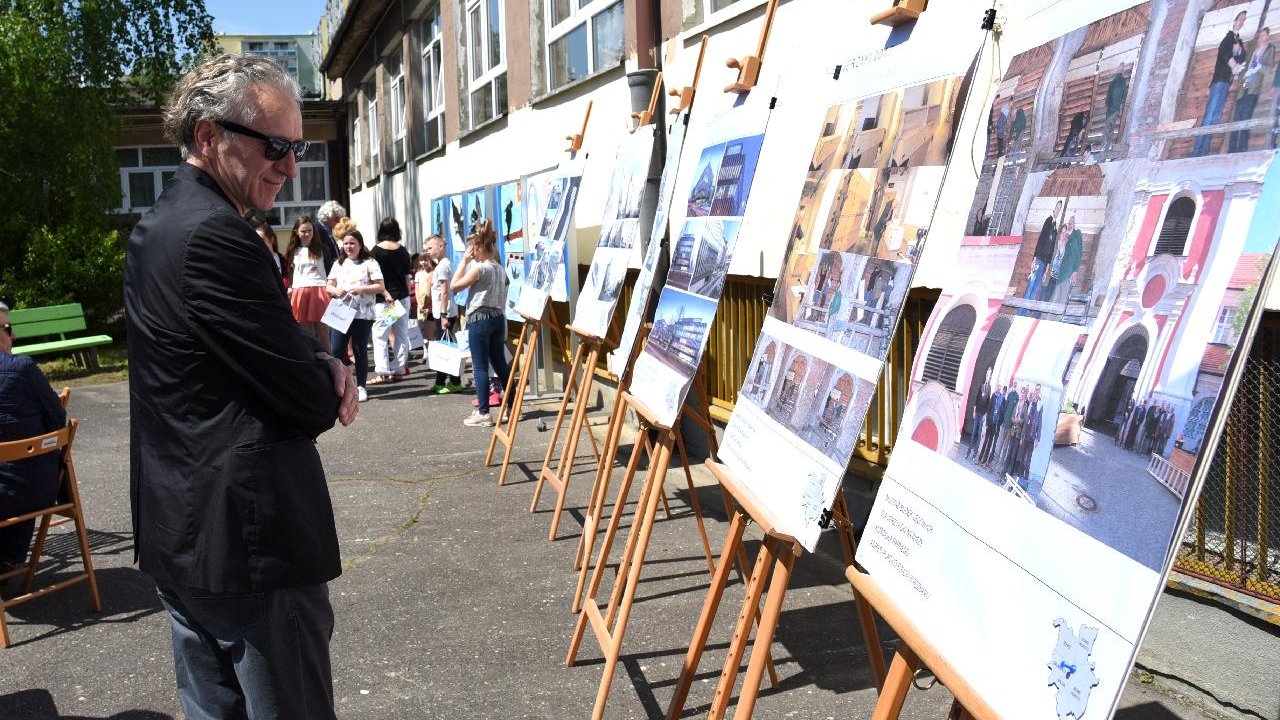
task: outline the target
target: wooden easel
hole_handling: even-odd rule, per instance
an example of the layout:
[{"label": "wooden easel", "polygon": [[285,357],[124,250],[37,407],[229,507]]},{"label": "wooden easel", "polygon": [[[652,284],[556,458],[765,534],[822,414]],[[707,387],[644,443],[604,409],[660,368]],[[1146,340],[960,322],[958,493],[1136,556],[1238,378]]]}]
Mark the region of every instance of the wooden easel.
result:
[{"label": "wooden easel", "polygon": [[[585,426],[596,458],[601,459],[599,447],[586,417],[595,377],[595,370],[602,348],[603,340],[571,325],[567,329],[579,340],[565,380],[565,387],[542,467],[539,472],[530,511],[535,512],[545,484],[550,484],[558,495],[550,527],[549,540],[555,540],[566,497],[567,488],[571,477],[579,439]],[[555,467],[552,462],[572,393],[574,397],[568,435]]]},{"label": "wooden easel", "polygon": [[524,322],[513,356],[512,364],[503,396],[505,409],[500,408],[485,458],[485,466],[493,465],[493,458],[498,442],[502,442],[505,448],[499,475],[499,485],[504,485],[508,471],[531,369],[535,366],[538,343],[545,324],[559,337],[559,333],[554,324],[547,321],[547,312],[545,308],[542,317],[536,318],[518,311]]},{"label": "wooden easel", "polygon": [[[633,518],[632,527],[619,562],[618,578],[614,585],[606,612],[602,613],[595,598],[608,563],[609,553],[629,491],[640,449],[634,449],[615,506],[615,511],[578,616],[565,665],[572,666],[589,623],[605,658],[605,666],[593,711],[593,720],[602,718],[625,633],[656,516],[658,502],[663,499],[663,489],[672,451],[679,437],[678,431],[655,420],[655,414],[629,392],[620,395],[619,405],[636,413],[640,420],[640,434],[651,429],[657,431],[649,468]],[[774,686],[777,680],[771,657],[766,649],[764,659]],[[745,559],[740,534],[736,544],[727,551],[736,557],[740,552]],[[697,501],[685,458],[686,474],[695,509]],[[704,547],[708,547],[705,532],[701,526],[702,514],[696,510]]]},{"label": "wooden easel", "polygon": [[[759,524],[765,536],[749,581],[746,594],[707,718],[711,720],[721,720],[725,715],[750,636],[753,619],[758,625],[735,715],[736,720],[751,718],[795,559],[804,551],[796,538],[779,531],[772,515],[747,488],[741,486],[724,466],[708,461],[707,465],[722,487],[735,501],[728,534],[686,656],[667,716],[668,720],[674,720],[681,715],[727,583],[730,568],[741,545],[747,522],[753,520]],[[871,606],[855,590],[855,602],[859,621],[878,688],[886,682],[886,670]],[[856,542],[842,490],[833,503],[832,518],[838,532],[847,566],[852,566]],[[763,611],[758,607],[767,583],[768,591]]]},{"label": "wooden easel", "polygon": [[[620,399],[629,391],[630,377],[622,381],[606,437],[606,444],[592,489],[575,559],[575,567],[579,572],[572,608],[574,614],[581,611],[584,590],[591,566],[589,562],[602,521],[614,460],[619,450],[622,428],[626,421],[626,405]],[[624,512],[642,452],[652,461],[654,449],[649,437],[647,422],[642,418],[624,473],[622,481],[606,531],[599,562],[592,574],[587,597],[595,597],[603,578],[604,570]],[[714,568],[713,560],[700,502],[695,488],[683,439],[677,430],[673,443],[680,455],[690,498],[709,571]],[[702,427],[707,433],[712,456],[718,455],[718,443],[712,422],[707,411],[709,401],[702,372],[698,372],[693,382],[704,413],[688,413],[688,404],[681,410],[673,427],[679,428],[682,418],[688,417]],[[666,507],[666,515],[670,518],[670,508]],[[665,493],[661,498],[665,508]]]},{"label": "wooden easel", "polygon": [[860,598],[891,626],[900,639],[871,720],[895,720],[899,718],[916,669],[923,665],[950,691],[955,698],[949,718],[981,720],[999,720],[1000,716],[956,670],[918,628],[884,592],[874,578],[862,572],[849,559],[845,574]]}]

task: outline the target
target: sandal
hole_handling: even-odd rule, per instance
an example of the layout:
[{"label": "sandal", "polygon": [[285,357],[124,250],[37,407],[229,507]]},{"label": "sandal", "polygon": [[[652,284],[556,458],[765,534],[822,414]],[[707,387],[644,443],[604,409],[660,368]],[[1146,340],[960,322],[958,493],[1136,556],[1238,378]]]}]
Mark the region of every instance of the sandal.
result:
[{"label": "sandal", "polygon": [[395,380],[394,376],[390,376],[378,375],[368,380],[366,384],[371,386],[376,385],[389,384],[396,381]]}]

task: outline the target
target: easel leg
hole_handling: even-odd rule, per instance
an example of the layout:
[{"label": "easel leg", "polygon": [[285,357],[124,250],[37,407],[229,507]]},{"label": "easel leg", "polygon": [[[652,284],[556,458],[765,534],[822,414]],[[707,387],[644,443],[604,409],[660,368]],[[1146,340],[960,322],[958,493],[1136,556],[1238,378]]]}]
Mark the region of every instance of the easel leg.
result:
[{"label": "easel leg", "polygon": [[[589,538],[584,535],[586,545],[582,554],[582,565],[577,576],[577,588],[573,593],[573,613],[580,610],[582,599],[582,587],[586,582],[586,573],[591,570],[591,580],[586,596],[594,598],[604,577],[604,571],[609,563],[609,551],[613,551],[613,539],[617,537],[618,527],[622,522],[622,512],[626,510],[627,496],[631,496],[631,484],[635,481],[636,469],[640,464],[641,451],[650,456],[649,435],[641,424],[640,433],[636,435],[635,445],[631,449],[631,457],[627,461],[627,467],[622,476],[622,485],[618,490],[618,496],[613,503],[613,513],[609,518],[609,525],[604,531],[604,540],[600,547],[600,559],[596,561],[595,570],[591,569],[591,547],[595,542],[595,528],[598,528],[604,512],[604,489],[600,492],[600,509],[593,522],[593,529]],[[608,489],[608,477],[603,487]],[[644,500],[640,500],[640,505],[644,507]]]},{"label": "easel leg", "polygon": [[545,484],[543,473],[550,468],[557,446],[561,430],[563,426],[567,409],[576,388],[575,379],[579,370],[582,357],[583,347],[580,342],[571,362],[565,381],[564,389],[548,444],[543,463],[539,472],[530,509],[531,513],[535,511]]},{"label": "easel leg", "polygon": [[[879,634],[873,610],[868,602],[854,589],[855,608],[866,649],[878,690],[883,689],[887,672]],[[842,489],[837,492],[833,506],[833,520],[836,524],[846,566],[854,566],[857,544],[844,494]]]},{"label": "easel leg", "polygon": [[[519,376],[522,383],[525,373],[525,364],[524,357],[526,344],[529,332],[529,326],[526,322],[522,327],[513,357],[516,367],[512,367],[510,371],[504,397],[510,398]],[[499,413],[499,420],[495,425],[495,430],[490,439],[484,462],[486,467],[492,464],[493,457],[499,437],[499,431],[503,426],[501,413]]]},{"label": "easel leg", "polygon": [[559,478],[558,496],[549,534],[549,540],[555,541],[559,523],[567,498],[568,487],[570,482],[579,441],[587,420],[587,409],[591,389],[594,383],[594,373],[589,369],[594,367],[599,353],[600,345],[598,341],[589,343],[581,371],[581,385],[578,390],[571,420],[569,434],[556,472]]},{"label": "easel leg", "polygon": [[594,542],[594,537],[598,528],[612,471],[613,462],[617,456],[622,428],[622,418],[625,414],[625,405],[619,397],[614,406],[607,429],[604,453],[599,464],[592,488],[584,522],[583,531],[579,539],[574,562],[574,570],[581,568],[585,558],[590,557],[590,547]]},{"label": "easel leg", "polygon": [[686,485],[690,495],[690,504],[694,511],[698,529],[709,571],[714,574],[714,561],[712,556],[700,503],[694,484],[687,453],[682,438],[677,434],[677,446],[680,456],[686,481]]},{"label": "easel leg", "polygon": [[753,622],[766,581],[770,566],[776,552],[774,539],[766,537],[757,555],[757,560],[747,587],[747,595],[740,611],[728,653],[707,718],[711,720],[719,720],[723,718],[732,694],[740,664],[750,637]]},{"label": "easel leg", "polygon": [[675,720],[680,717],[704,650],[727,583],[730,570],[741,546],[747,520],[745,514],[735,508],[730,512],[731,520],[727,536],[712,577],[711,585],[701,611],[667,715],[667,720]]},{"label": "easel leg", "polygon": [[514,389],[515,393],[509,413],[508,422],[504,425],[501,421],[503,413],[499,413],[499,422],[495,424],[494,436],[490,445],[500,437],[506,446],[499,476],[499,486],[504,485],[514,446],[516,432],[521,415],[528,377],[537,349],[537,343],[542,323],[534,321],[526,321],[526,328],[528,332],[523,353],[518,383]]},{"label": "easel leg", "polygon": [[[601,720],[619,656],[653,527],[665,472],[670,460],[673,440],[668,432],[660,441],[658,456],[646,480],[643,509],[638,514],[623,555],[618,578],[611,596],[609,607],[599,629],[589,615],[598,611],[593,601],[580,613],[566,663],[571,666],[575,661],[578,648],[588,623],[593,624],[605,656],[605,665],[592,716],[593,720]],[[600,629],[606,630],[606,636],[600,637]],[[608,557],[602,557],[601,568]]]},{"label": "easel leg", "polygon": [[775,555],[773,571],[763,613],[758,619],[759,623],[734,720],[750,720],[766,664],[771,664],[771,644],[779,620],[782,604],[788,587],[797,549],[790,543],[775,541]]},{"label": "easel leg", "polygon": [[919,663],[918,659],[910,648],[903,644],[899,644],[886,678],[885,684],[879,696],[872,720],[898,720],[908,691],[911,686],[913,674]]}]

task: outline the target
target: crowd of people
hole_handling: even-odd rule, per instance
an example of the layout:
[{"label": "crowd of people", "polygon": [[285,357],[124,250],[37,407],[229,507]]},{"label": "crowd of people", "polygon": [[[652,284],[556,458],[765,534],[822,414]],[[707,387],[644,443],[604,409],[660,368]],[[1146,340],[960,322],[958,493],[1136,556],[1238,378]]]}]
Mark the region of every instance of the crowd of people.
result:
[{"label": "crowd of people", "polygon": [[[251,222],[275,257],[296,321],[334,355],[353,366],[359,402],[368,400],[367,387],[399,382],[412,374],[411,351],[420,343],[422,365],[428,365],[428,344],[437,341],[457,342],[460,328],[457,292],[471,288],[466,307],[467,339],[471,347],[476,390],[475,411],[463,421],[470,426],[492,426],[489,408],[500,407],[509,368],[504,351],[505,335],[502,307],[506,294],[506,276],[497,263],[496,234],[487,219],[477,223],[460,266],[456,272],[443,238],[435,234],[426,239],[422,253],[410,253],[404,246],[400,223],[392,217],[381,219],[372,248],[341,205],[331,200],[321,207],[315,220],[306,214],[295,219],[284,256],[276,255],[274,233],[265,221]],[[334,300],[354,310],[354,318],[346,330],[331,329],[321,321]],[[438,395],[467,392],[459,376],[437,369],[430,393]],[[368,355],[364,348],[372,348],[373,370],[370,374]]]},{"label": "crowd of people", "polygon": [[1166,402],[1154,401],[1149,397],[1140,403],[1131,398],[1126,404],[1123,422],[1114,439],[1114,443],[1136,453],[1146,456],[1152,453],[1163,456],[1176,424],[1176,413],[1172,405]]}]

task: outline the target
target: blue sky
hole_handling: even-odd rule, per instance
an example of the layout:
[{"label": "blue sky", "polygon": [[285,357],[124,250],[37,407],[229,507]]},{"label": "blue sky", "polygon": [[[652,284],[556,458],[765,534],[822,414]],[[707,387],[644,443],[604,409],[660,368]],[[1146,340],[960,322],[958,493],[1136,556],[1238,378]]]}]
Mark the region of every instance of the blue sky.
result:
[{"label": "blue sky", "polygon": [[206,0],[206,9],[214,19],[214,32],[230,34],[306,34],[315,32],[319,19],[325,8],[326,0]]}]

